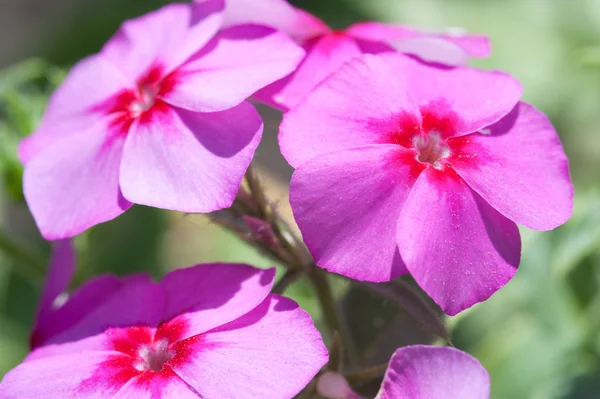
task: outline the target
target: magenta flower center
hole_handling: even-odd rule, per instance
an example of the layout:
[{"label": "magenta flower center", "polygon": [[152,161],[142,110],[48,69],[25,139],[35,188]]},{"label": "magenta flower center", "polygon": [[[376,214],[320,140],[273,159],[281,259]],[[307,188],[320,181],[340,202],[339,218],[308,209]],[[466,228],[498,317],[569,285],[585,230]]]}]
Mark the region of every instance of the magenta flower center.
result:
[{"label": "magenta flower center", "polygon": [[437,161],[450,155],[450,150],[445,140],[442,139],[440,134],[436,131],[432,131],[427,134],[423,134],[415,135],[412,140],[412,144],[417,151],[417,159],[419,162],[426,163],[436,166]]}]

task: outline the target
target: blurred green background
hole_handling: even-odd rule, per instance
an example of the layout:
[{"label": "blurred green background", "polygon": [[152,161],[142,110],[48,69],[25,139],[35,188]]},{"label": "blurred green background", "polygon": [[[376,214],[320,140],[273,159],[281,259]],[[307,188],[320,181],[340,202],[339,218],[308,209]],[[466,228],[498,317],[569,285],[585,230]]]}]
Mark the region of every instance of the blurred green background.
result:
[{"label": "blurred green background", "polygon": [[[522,230],[524,243],[523,261],[515,279],[488,301],[447,320],[455,345],[475,355],[491,373],[493,398],[600,398],[600,22],[600,0],[299,0],[294,2],[339,28],[363,19],[406,23],[433,30],[457,27],[489,35],[493,44],[493,56],[472,63],[486,69],[500,69],[515,75],[525,87],[525,100],[547,113],[557,127],[571,162],[571,172],[576,188],[575,215],[566,225],[546,234]],[[27,354],[27,340],[42,279],[39,269],[45,267],[50,248],[39,236],[19,192],[21,168],[14,153],[17,140],[32,131],[44,108],[49,92],[64,77],[65,69],[82,56],[97,51],[124,19],[133,17],[165,3],[157,0],[107,0],[100,2],[77,0],[61,0],[47,4],[34,0],[4,0],[0,5],[0,22],[3,27],[0,47],[0,103],[0,173],[4,179],[0,187],[0,377]],[[94,228],[76,240],[79,253],[78,282],[102,272],[127,273],[146,269],[158,278],[171,268],[207,261],[242,261],[264,267],[270,262],[201,216],[187,216],[136,206],[120,218]],[[365,349],[376,336],[383,346],[432,341],[402,314],[390,311],[389,304],[368,298],[345,282],[336,283],[338,295],[343,296],[349,322],[356,327],[356,339]],[[277,115],[262,108],[268,129],[257,157],[272,199],[287,209],[286,187],[291,171],[276,150]],[[318,319],[320,315],[309,287],[299,282],[288,292]],[[364,358],[368,361],[384,361],[391,351],[379,355],[371,350]]]}]

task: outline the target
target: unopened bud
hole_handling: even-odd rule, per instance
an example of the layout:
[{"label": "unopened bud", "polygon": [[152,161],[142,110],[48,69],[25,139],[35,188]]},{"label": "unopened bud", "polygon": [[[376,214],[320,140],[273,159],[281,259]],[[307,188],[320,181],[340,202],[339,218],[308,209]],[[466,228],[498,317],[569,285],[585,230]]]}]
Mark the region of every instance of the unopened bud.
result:
[{"label": "unopened bud", "polygon": [[317,390],[320,395],[328,399],[364,399],[355,392],[354,392],[344,377],[338,373],[329,371],[320,376],[317,382]]}]

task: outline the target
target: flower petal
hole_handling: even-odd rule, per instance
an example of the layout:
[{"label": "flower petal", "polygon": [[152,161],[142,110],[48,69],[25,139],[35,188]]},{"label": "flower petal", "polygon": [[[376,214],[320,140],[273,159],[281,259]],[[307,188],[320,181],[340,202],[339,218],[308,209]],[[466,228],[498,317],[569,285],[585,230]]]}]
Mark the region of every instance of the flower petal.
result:
[{"label": "flower petal", "polygon": [[[59,343],[72,338],[66,332],[61,339],[61,334],[77,325],[81,320],[100,306],[108,298],[116,294],[129,284],[133,284],[137,279],[147,280],[146,275],[135,275],[125,278],[118,278],[115,276],[108,275],[95,278],[87,282],[73,292],[62,306],[54,310],[44,323],[38,323],[31,336],[31,344],[32,350],[42,346],[54,343]],[[79,339],[82,335],[75,334],[73,337]]]},{"label": "flower petal", "polygon": [[414,154],[398,146],[392,145],[379,145],[332,152],[314,158],[296,170],[291,181],[290,200],[294,214],[306,244],[318,265],[328,270],[354,279],[379,282],[386,281],[406,273],[406,268],[399,255],[396,239],[396,225],[401,209],[411,187],[423,167],[414,159]]},{"label": "flower petal", "polygon": [[0,397],[4,399],[40,398],[67,399],[84,397],[98,399],[110,399],[123,385],[127,380],[127,376],[108,373],[101,379],[97,379],[94,384],[85,384],[89,379],[103,363],[123,358],[113,352],[97,351],[49,357],[24,362],[5,375],[0,386]]},{"label": "flower petal", "polygon": [[450,140],[452,155],[450,162],[454,168],[467,183],[491,205],[506,217],[530,228],[538,230],[550,230],[566,222],[572,214],[573,200],[573,187],[569,176],[568,161],[556,132],[548,119],[540,112],[528,104],[520,103],[510,114],[497,123],[483,130],[486,134],[478,133]]},{"label": "flower petal", "polygon": [[[356,38],[372,42],[385,42],[391,44],[399,51],[416,55],[429,62],[439,62],[449,65],[461,65],[468,60],[468,56],[479,57],[486,57],[490,55],[491,49],[489,40],[486,36],[463,33],[446,33],[424,32],[408,26],[375,22],[362,22],[351,26],[345,31],[350,35]],[[462,63],[456,63],[459,59]]]},{"label": "flower petal", "polygon": [[164,67],[167,74],[179,66],[210,41],[222,25],[224,4],[223,0],[209,0],[204,5],[172,4],[123,23],[119,30],[102,49],[101,53],[115,65],[133,83],[153,66],[157,64]]},{"label": "flower petal", "polygon": [[292,397],[307,385],[328,359],[327,350],[318,331],[307,313],[298,307],[296,303],[287,298],[271,295],[264,302],[249,313],[234,321],[217,329],[176,344],[176,350],[184,356],[185,360],[172,365],[174,371],[204,398],[238,399]]},{"label": "flower petal", "polygon": [[160,372],[153,373],[149,372],[132,379],[122,387],[112,399],[158,399],[162,398],[169,399],[201,399],[202,397],[192,388],[187,384],[169,368],[165,368]]},{"label": "flower petal", "polygon": [[126,141],[120,171],[120,181],[124,196],[134,203],[187,212],[209,212],[231,206],[244,175],[262,135],[262,122],[256,110],[249,103],[243,103],[236,107],[225,111],[213,113],[195,113],[166,106],[152,113],[150,117],[133,126]]},{"label": "flower petal", "polygon": [[[246,24],[264,25],[286,33],[297,40],[301,40],[321,34],[329,30],[327,25],[314,16],[292,6],[285,0],[227,0],[226,4],[225,19],[224,26],[230,26]],[[207,0],[196,0],[196,2],[202,2]]]},{"label": "flower petal", "polygon": [[93,108],[112,97],[130,84],[114,66],[103,55],[92,55],[78,62],[71,70],[65,79],[52,95],[42,120],[34,133],[22,141],[19,146],[18,153],[22,162],[27,163],[36,155],[51,145],[60,140],[79,135],[84,135],[89,126],[96,125],[105,117],[102,113],[94,112]]},{"label": "flower petal", "polygon": [[506,73],[495,71],[487,71],[465,67],[458,68],[438,67],[424,64],[400,54],[386,53],[378,56],[393,70],[406,81],[410,83],[407,88],[408,93],[421,108],[426,107],[435,112],[439,104],[449,108],[458,116],[459,122],[456,135],[472,133],[499,120],[510,112],[518,102],[522,93],[522,88],[516,79]]},{"label": "flower petal", "polygon": [[241,264],[206,264],[188,268],[175,270],[164,277],[161,283],[167,298],[163,320],[169,320],[166,325],[167,330],[178,328],[178,339],[182,340],[194,335],[200,334],[234,320],[249,312],[261,303],[270,292],[275,275],[275,269],[264,270]]},{"label": "flower petal", "polygon": [[246,25],[233,27],[221,31],[205,49],[177,71],[181,82],[163,97],[168,104],[193,111],[206,112],[220,111],[231,108],[241,103],[258,90],[292,72],[304,56],[304,51],[284,34],[267,27]]},{"label": "flower petal", "polygon": [[390,133],[397,131],[402,120],[410,119],[414,125],[420,123],[418,108],[406,94],[408,81],[381,58],[371,55],[365,55],[346,64],[315,89],[305,101],[285,115],[280,130],[279,141],[282,152],[286,159],[292,166],[297,167],[317,155],[339,150],[372,144],[389,142],[388,138]]},{"label": "flower petal", "polygon": [[118,183],[118,171],[123,143],[122,137],[109,134],[108,121],[102,122],[79,132],[68,139],[63,139],[46,148],[26,165],[23,180],[24,194],[30,209],[43,236],[50,241],[74,236],[97,224],[113,219],[129,208],[131,204],[122,197]]},{"label": "flower petal", "polygon": [[362,53],[356,42],[349,36],[337,33],[330,33],[306,42],[303,46],[307,53],[305,58],[293,74],[256,93],[255,98],[268,104],[284,110],[292,109],[297,105],[320,83],[332,73],[336,71],[344,64]]},{"label": "flower petal", "polygon": [[377,399],[475,399],[488,399],[490,392],[490,379],[488,374],[476,358],[454,348],[416,345],[398,349],[392,356],[379,393]]},{"label": "flower petal", "polygon": [[515,224],[500,214],[469,188],[463,180],[451,171],[440,171],[429,166],[419,177],[408,196],[399,218],[397,238],[401,256],[411,274],[417,282],[447,314],[454,315],[478,302],[484,301],[509,281],[515,273],[519,264],[521,247],[519,232]]}]

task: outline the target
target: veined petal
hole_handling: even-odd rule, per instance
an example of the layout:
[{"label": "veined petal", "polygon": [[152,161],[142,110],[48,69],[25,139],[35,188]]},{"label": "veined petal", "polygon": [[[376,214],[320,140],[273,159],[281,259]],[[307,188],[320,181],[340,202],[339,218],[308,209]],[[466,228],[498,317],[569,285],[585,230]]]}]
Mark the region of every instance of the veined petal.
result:
[{"label": "veined petal", "polygon": [[201,6],[180,3],[168,5],[137,18],[125,22],[118,31],[102,49],[101,54],[109,60],[133,83],[154,65],[160,65],[166,68],[165,72],[169,73],[179,66],[210,41],[220,28],[222,23],[224,4],[223,0],[209,0]]},{"label": "veined petal", "polygon": [[121,362],[124,356],[114,352],[102,351],[81,352],[67,355],[48,357],[24,362],[5,375],[0,386],[0,397],[4,399],[42,398],[67,399],[83,397],[97,399],[111,399],[129,379],[129,375],[125,373],[113,373],[107,372],[102,379],[98,379],[92,384],[88,383],[96,370],[107,362]]},{"label": "veined petal", "polygon": [[477,359],[455,348],[417,345],[399,348],[391,358],[379,393],[375,399],[488,399],[490,392],[490,379],[488,374]]},{"label": "veined petal", "polygon": [[100,123],[58,141],[41,152],[26,165],[23,180],[24,195],[40,231],[46,239],[53,240],[71,237],[80,233],[92,226],[115,218],[132,205],[122,197],[118,182],[118,173],[123,144],[122,137],[110,134],[109,121],[105,120]]},{"label": "veined petal", "polygon": [[449,315],[454,315],[478,302],[484,301],[509,281],[515,273],[519,264],[521,244],[517,226],[499,213],[468,187],[466,183],[452,171],[439,171],[429,166],[419,177],[406,200],[398,222],[397,238],[401,256],[411,274],[428,295]]},{"label": "veined petal", "polygon": [[192,111],[207,112],[221,111],[238,105],[258,90],[292,72],[304,56],[304,51],[287,36],[270,28],[252,25],[245,25],[224,29],[207,45],[205,49],[178,70],[181,82],[164,96],[164,100],[171,105]]},{"label": "veined petal", "polygon": [[182,340],[220,326],[236,319],[249,312],[261,303],[270,292],[275,275],[275,269],[264,270],[240,264],[205,264],[189,268],[175,270],[164,277],[161,283],[167,298],[163,320],[170,320],[160,328],[169,331],[177,329],[177,340]]},{"label": "veined petal", "polygon": [[417,128],[420,124],[420,116],[417,106],[407,94],[407,87],[410,83],[403,74],[389,66],[393,66],[377,56],[366,55],[347,63],[315,89],[307,99],[297,107],[285,114],[280,130],[279,141],[282,152],[286,159],[292,166],[297,167],[315,156],[333,151],[380,143],[388,143],[390,134],[404,128],[403,123],[408,121],[409,128]]},{"label": "veined petal", "polygon": [[284,110],[292,109],[297,105],[320,83],[332,73],[336,71],[344,64],[362,53],[355,40],[345,34],[332,32],[308,41],[303,44],[307,54],[294,73],[287,77],[257,92],[254,97],[268,104]]},{"label": "veined petal", "polygon": [[132,127],[126,142],[120,170],[120,183],[125,197],[135,203],[187,212],[209,212],[230,206],[235,197],[244,174],[253,156],[262,134],[262,122],[256,110],[249,103],[243,103],[236,107],[225,111],[212,113],[196,113],[164,106]]},{"label": "veined petal", "polygon": [[305,387],[328,360],[327,350],[309,315],[294,302],[287,298],[271,295],[260,305],[242,317],[219,328],[181,342],[176,345],[176,352],[185,354],[183,362],[172,363],[173,370],[199,393],[201,397],[227,399],[247,399],[277,397],[292,397]]},{"label": "veined petal", "polygon": [[508,218],[527,227],[538,230],[550,230],[566,222],[572,214],[573,200],[573,186],[569,176],[568,161],[555,130],[546,116],[528,104],[520,103],[511,113],[497,123],[477,133],[449,140],[452,155],[449,161],[461,177],[494,208]]},{"label": "veined petal", "polygon": [[318,156],[298,168],[292,178],[290,192],[291,205],[305,242],[318,265],[328,270],[354,279],[379,282],[386,281],[406,273],[406,268],[399,254],[396,239],[396,224],[404,202],[414,182],[423,168],[414,158],[414,153],[395,145],[378,145],[338,151]]}]

